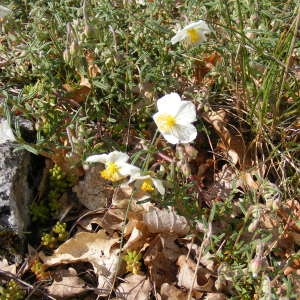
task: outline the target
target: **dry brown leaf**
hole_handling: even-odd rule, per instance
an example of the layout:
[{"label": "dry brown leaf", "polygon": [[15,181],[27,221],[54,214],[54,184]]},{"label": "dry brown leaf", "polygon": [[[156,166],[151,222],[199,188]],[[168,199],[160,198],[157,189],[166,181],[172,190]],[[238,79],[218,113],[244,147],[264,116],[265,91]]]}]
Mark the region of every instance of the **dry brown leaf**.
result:
[{"label": "dry brown leaf", "polygon": [[94,213],[92,213],[92,212],[76,223],[86,230],[91,231],[96,227],[92,227],[94,225],[98,226],[104,229],[107,233],[111,234],[115,231],[121,230],[124,225],[124,211],[119,209],[110,208],[109,210],[103,209],[98,210]]},{"label": "dry brown leaf", "polygon": [[204,298],[204,300],[224,300],[228,299],[225,294],[221,293],[207,293],[207,294]]},{"label": "dry brown leaf", "polygon": [[88,73],[91,78],[93,78],[97,76],[99,74],[101,74],[101,71],[98,65],[96,64],[95,63],[95,57],[94,53],[90,52],[87,52],[85,55],[86,60],[88,64]]},{"label": "dry brown leaf", "polygon": [[[187,293],[182,290],[181,290],[170,284],[166,283],[163,283],[160,290],[161,299],[164,300],[180,300],[187,299]],[[191,300],[196,299],[192,297],[191,297]]]},{"label": "dry brown leaf", "polygon": [[0,261],[0,268],[2,271],[9,272],[15,275],[16,275],[16,264],[13,264],[9,265],[7,260],[5,258]]},{"label": "dry brown leaf", "polygon": [[76,270],[72,268],[68,268],[67,270],[63,270],[55,271],[52,276],[55,278],[53,282],[47,289],[50,295],[54,297],[65,299],[65,298],[81,294],[85,292],[87,290],[83,287],[85,286],[85,282],[81,279],[78,276]]},{"label": "dry brown leaf", "polygon": [[[201,255],[200,262],[200,264],[206,267],[209,271],[214,272],[216,267],[216,262],[215,255],[211,254],[208,252],[203,255]],[[186,245],[190,253],[192,253],[193,257],[197,257],[198,256],[201,251],[202,253],[201,247],[200,245],[193,243],[187,243]],[[207,232],[207,230],[203,231],[206,232]]]},{"label": "dry brown leaf", "polygon": [[96,64],[92,64],[88,66],[88,73],[91,78],[93,78],[97,76],[99,74],[101,74],[101,71],[98,65]]},{"label": "dry brown leaf", "polygon": [[126,281],[122,283],[117,287],[116,292],[117,297],[128,300],[147,300],[150,298],[150,294],[152,287],[149,279],[146,279],[146,275],[131,274],[127,276],[126,276],[124,280]]},{"label": "dry brown leaf", "polygon": [[213,65],[214,67],[220,60],[221,62],[221,55],[218,53],[216,52],[204,58],[204,61]]},{"label": "dry brown leaf", "polygon": [[71,99],[79,103],[81,103],[84,101],[85,101],[91,90],[91,85],[88,79],[84,77],[81,77],[81,81],[80,82],[79,87],[76,88],[71,86],[70,84],[66,83],[62,85],[64,89],[65,89],[67,93],[65,96],[66,99]]},{"label": "dry brown leaf", "polygon": [[239,185],[245,188],[247,188],[251,190],[257,190],[259,186],[253,178],[252,174],[248,172],[242,172],[244,171],[240,172],[239,181]]},{"label": "dry brown leaf", "polygon": [[174,211],[172,211],[165,209],[161,210],[157,209],[154,209],[144,214],[144,221],[150,233],[162,233],[166,232],[175,234],[179,236],[185,236],[189,231],[189,226],[185,217],[177,215]]},{"label": "dry brown leaf", "polygon": [[293,238],[296,245],[300,246],[300,234],[295,232],[292,232],[290,233]]},{"label": "dry brown leaf", "polygon": [[178,256],[182,254],[181,250],[174,242],[174,238],[163,236],[157,235],[154,240],[153,239],[144,255],[144,262],[147,266],[150,273],[152,282],[155,282],[155,286],[158,288],[164,283],[170,283],[175,282],[176,278],[177,268],[175,262]]},{"label": "dry brown leaf", "polygon": [[142,248],[145,243],[145,238],[142,231],[134,227],[129,238],[126,243],[123,247],[124,250],[128,249],[133,250],[138,250]]},{"label": "dry brown leaf", "polygon": [[196,84],[200,84],[203,80],[206,74],[211,71],[218,61],[220,61],[221,57],[218,53],[213,53],[213,54],[209,56],[204,58],[204,61],[195,61],[194,77]]},{"label": "dry brown leaf", "polygon": [[205,120],[213,126],[220,138],[222,142],[219,146],[227,154],[227,158],[232,164],[236,165],[238,162],[243,170],[253,165],[250,155],[249,151],[241,134],[237,132],[236,134],[231,134],[226,125],[226,112],[222,109],[221,109],[217,111],[211,111],[205,112],[201,115]]},{"label": "dry brown leaf", "polygon": [[[177,275],[178,282],[178,286],[183,287],[189,290],[191,289],[194,290],[212,292],[214,285],[214,281],[211,276],[211,272],[207,269],[200,266],[198,268],[196,272],[196,264],[196,263],[189,258],[188,259],[185,255],[181,255],[177,260],[177,264],[179,267],[179,271]],[[193,280],[195,272],[197,273],[196,279],[193,285]]]},{"label": "dry brown leaf", "polygon": [[221,139],[224,145],[229,146],[230,144],[231,136],[229,131],[226,127],[226,123],[225,120],[226,116],[226,112],[221,109],[217,111],[212,111],[204,112],[202,115],[203,118],[214,127]]},{"label": "dry brown leaf", "polygon": [[112,246],[118,242],[119,238],[113,238],[107,235],[103,229],[95,233],[85,232],[80,232],[76,234],[68,240],[55,250],[53,255],[49,256],[45,256],[43,252],[40,252],[39,255],[45,265],[51,266],[61,264],[67,263],[86,262],[90,262],[94,267],[97,271],[101,271],[101,266],[106,259],[110,257],[111,251]]},{"label": "dry brown leaf", "polygon": [[39,255],[45,265],[51,266],[65,263],[88,262],[92,264],[95,272],[98,276],[98,287],[102,293],[98,295],[104,296],[108,295],[118,268],[120,259],[119,254],[119,249],[112,250],[112,246],[118,242],[120,238],[114,238],[107,235],[103,229],[95,233],[80,232],[60,246],[59,248],[55,250],[53,256],[45,256],[43,252],[40,252]]}]

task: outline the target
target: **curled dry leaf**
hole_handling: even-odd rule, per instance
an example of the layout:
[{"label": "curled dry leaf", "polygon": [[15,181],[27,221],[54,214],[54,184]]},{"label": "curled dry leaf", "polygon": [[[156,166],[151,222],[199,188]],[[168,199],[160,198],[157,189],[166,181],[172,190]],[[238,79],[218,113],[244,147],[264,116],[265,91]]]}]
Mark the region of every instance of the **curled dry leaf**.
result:
[{"label": "curled dry leaf", "polygon": [[65,298],[81,294],[85,292],[87,290],[83,287],[85,286],[85,282],[81,279],[78,276],[76,270],[72,268],[68,268],[67,270],[63,270],[55,271],[53,278],[54,277],[55,278],[53,282],[47,289],[50,295],[54,297],[65,299]]},{"label": "curled dry leaf", "polygon": [[[207,269],[200,266],[196,269],[196,263],[189,258],[188,259],[185,255],[181,255],[177,260],[177,264],[179,267],[179,271],[177,275],[178,282],[178,286],[183,287],[189,290],[192,289],[192,290],[212,292],[214,285],[214,280],[212,279],[211,272]],[[197,272],[196,279],[193,285],[193,279],[196,271]]]},{"label": "curled dry leaf", "polygon": [[128,249],[133,250],[138,250],[142,248],[145,242],[145,237],[143,236],[143,232],[135,227],[134,227],[129,238],[126,243],[123,247],[124,250]]},{"label": "curled dry leaf", "polygon": [[[163,283],[160,290],[161,299],[164,300],[178,300],[187,299],[187,293],[182,290],[181,290],[170,284],[166,283]],[[191,300],[192,300],[196,299],[192,297]]]},{"label": "curled dry leaf", "polygon": [[121,230],[124,225],[124,211],[119,209],[110,208],[109,210],[103,209],[98,210],[94,213],[91,212],[91,213],[80,220],[78,222],[79,225],[86,230],[91,231],[95,228],[93,225],[99,226],[103,228],[107,233],[111,234],[115,231]]},{"label": "curled dry leaf", "polygon": [[131,274],[126,277],[125,278],[125,282],[121,283],[117,288],[116,290],[116,294],[120,299],[133,300],[147,300],[150,298],[150,294],[152,287],[149,279],[146,279],[146,275]]},{"label": "curled dry leaf", "polygon": [[9,272],[15,275],[16,275],[16,264],[9,265],[7,260],[5,258],[0,261],[0,268],[2,271]]},{"label": "curled dry leaf", "polygon": [[154,209],[144,214],[144,221],[150,233],[162,233],[166,232],[175,234],[179,236],[185,236],[189,231],[189,226],[185,217],[177,215],[174,211],[171,211],[166,209],[160,210],[158,209]]}]

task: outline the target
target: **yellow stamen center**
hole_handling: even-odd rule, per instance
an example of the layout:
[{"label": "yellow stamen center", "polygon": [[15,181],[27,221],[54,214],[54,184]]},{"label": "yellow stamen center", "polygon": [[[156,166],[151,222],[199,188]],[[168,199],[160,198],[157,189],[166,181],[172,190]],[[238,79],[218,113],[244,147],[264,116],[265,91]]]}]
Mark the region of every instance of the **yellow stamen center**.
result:
[{"label": "yellow stamen center", "polygon": [[159,129],[164,132],[169,133],[175,125],[176,124],[176,120],[174,116],[167,114],[163,114],[159,116],[157,120],[157,124]]},{"label": "yellow stamen center", "polygon": [[113,182],[117,181],[121,179],[122,179],[122,177],[119,173],[119,167],[116,163],[112,162],[109,162],[104,170],[100,172],[100,174],[104,179],[109,180]]},{"label": "yellow stamen center", "polygon": [[195,44],[199,42],[200,42],[201,38],[201,36],[199,30],[198,30],[194,28],[190,28],[192,29],[187,29],[187,33],[189,41],[193,44]]},{"label": "yellow stamen center", "polygon": [[147,180],[144,180],[141,186],[141,190],[142,190],[146,192],[150,192],[154,190],[154,188],[152,184],[152,181],[149,179],[145,179]]}]

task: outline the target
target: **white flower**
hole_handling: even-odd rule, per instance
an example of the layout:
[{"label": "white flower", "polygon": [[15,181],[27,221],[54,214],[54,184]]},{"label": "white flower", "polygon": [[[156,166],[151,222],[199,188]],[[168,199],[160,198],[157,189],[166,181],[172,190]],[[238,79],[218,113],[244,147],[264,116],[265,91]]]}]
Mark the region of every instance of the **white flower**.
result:
[{"label": "white flower", "polygon": [[172,144],[183,143],[188,143],[194,140],[197,135],[197,131],[195,127],[190,123],[196,121],[196,112],[195,107],[193,103],[189,101],[182,101],[180,97],[177,93],[172,93],[164,96],[157,101],[158,112],[153,115],[153,118],[159,130],[167,141]]},{"label": "white flower", "polygon": [[171,43],[174,44],[181,41],[185,40],[189,43],[187,44],[197,45],[207,40],[206,34],[210,33],[211,31],[208,26],[206,22],[202,20],[197,21],[199,22],[195,22],[188,25],[176,33],[176,35],[171,39]]},{"label": "white flower", "polygon": [[0,6],[0,18],[4,18],[4,17],[12,12],[11,10],[1,5]]},{"label": "white flower", "polygon": [[140,190],[147,193],[148,192],[152,192],[156,189],[161,195],[164,195],[165,193],[165,189],[163,185],[161,180],[154,178],[149,175],[144,175],[146,176],[140,176],[134,177],[128,182],[130,183],[134,181],[135,181],[135,186]]},{"label": "white flower", "polygon": [[112,153],[106,154],[95,155],[89,156],[86,160],[87,163],[97,163],[99,162],[105,164],[105,169],[99,173],[104,179],[109,180],[113,182],[118,181],[128,176],[133,176],[137,177],[140,173],[140,169],[137,167],[127,163],[129,156],[125,153],[117,151],[113,151]]}]

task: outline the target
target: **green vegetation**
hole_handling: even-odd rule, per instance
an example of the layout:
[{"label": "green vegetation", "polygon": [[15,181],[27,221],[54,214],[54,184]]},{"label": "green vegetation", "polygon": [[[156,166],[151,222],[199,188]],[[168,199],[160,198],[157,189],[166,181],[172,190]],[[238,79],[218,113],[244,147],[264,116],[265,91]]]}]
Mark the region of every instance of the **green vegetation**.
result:
[{"label": "green vegetation", "polygon": [[[188,219],[197,241],[208,240],[204,252],[214,254],[218,264],[218,283],[222,287],[222,278],[231,279],[229,299],[296,299],[298,279],[295,271],[287,273],[285,268],[298,259],[299,245],[294,234],[300,231],[298,219],[300,211],[298,206],[300,174],[299,153],[300,96],[299,72],[300,50],[299,35],[300,9],[297,1],[247,0],[221,1],[180,0],[146,1],[144,5],[131,1],[97,0],[31,1],[14,0],[2,3],[14,11],[0,21],[1,31],[0,97],[3,115],[9,120],[21,147],[50,159],[53,163],[47,183],[47,191],[39,202],[34,202],[31,207],[32,219],[43,226],[60,211],[60,197],[72,187],[83,173],[82,166],[89,155],[108,153],[115,150],[128,153],[130,162],[152,176],[161,179],[166,189],[164,196],[157,193],[150,199],[159,207],[170,206]],[[197,119],[194,123],[198,134],[191,145],[171,145],[158,132],[151,116],[157,111],[156,100],[175,91],[185,100],[191,101],[196,107]],[[170,41],[178,29],[201,19],[212,29],[205,42],[195,46],[179,43],[172,45]],[[66,224],[57,224],[51,232],[43,235],[41,244],[52,249],[67,238]],[[21,117],[32,121],[36,130],[35,142],[28,142],[21,134],[19,123]],[[136,274],[140,271],[142,255],[134,250],[124,256],[128,271]],[[147,181],[145,190],[152,191],[154,182]],[[104,172],[111,172],[117,165],[110,165]]]}]

